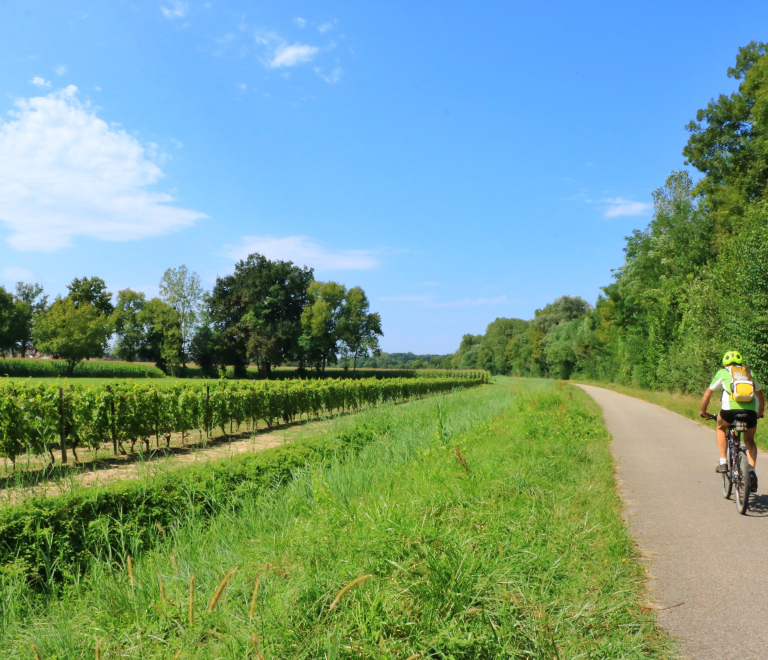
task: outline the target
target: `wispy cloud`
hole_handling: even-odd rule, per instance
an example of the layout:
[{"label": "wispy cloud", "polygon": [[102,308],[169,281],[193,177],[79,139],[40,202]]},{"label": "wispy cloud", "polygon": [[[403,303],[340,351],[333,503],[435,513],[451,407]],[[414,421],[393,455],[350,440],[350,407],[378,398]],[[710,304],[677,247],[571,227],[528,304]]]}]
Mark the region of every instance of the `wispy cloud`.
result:
[{"label": "wispy cloud", "polygon": [[9,266],[2,269],[0,273],[0,279],[9,283],[15,283],[19,281],[33,281],[35,278],[34,274],[26,268],[18,266]]},{"label": "wispy cloud", "polygon": [[59,76],[63,76],[68,71],[67,67],[63,65],[60,65],[54,68],[54,72]]},{"label": "wispy cloud", "polygon": [[166,19],[173,20],[183,18],[186,16],[188,9],[188,4],[179,0],[170,0],[170,7],[162,6],[160,9]]},{"label": "wispy cloud", "polygon": [[314,68],[315,73],[326,82],[330,84],[334,84],[338,82],[341,78],[343,72],[342,68],[337,66],[333,71],[329,73],[325,73],[322,68],[318,67]]},{"label": "wispy cloud", "polygon": [[301,266],[306,266],[321,270],[370,270],[381,264],[373,250],[345,250],[331,249],[324,247],[305,236],[276,237],[272,236],[245,236],[237,245],[225,245],[223,255],[235,260],[244,259],[252,253],[259,253],[269,258],[293,262]]},{"label": "wispy cloud", "polygon": [[634,216],[648,214],[652,209],[652,205],[648,203],[637,202],[619,197],[614,198],[608,198],[600,200],[603,204],[609,204],[604,214],[605,217],[610,218],[622,216]]},{"label": "wispy cloud", "polygon": [[30,81],[30,83],[36,86],[43,88],[47,87],[51,87],[51,83],[43,78],[38,76],[34,76]]},{"label": "wispy cloud", "polygon": [[333,22],[325,22],[317,27],[317,28],[320,33],[324,33],[332,29],[333,27]]},{"label": "wispy cloud", "polygon": [[293,19],[292,20],[293,23],[300,28],[304,28],[305,27],[307,23],[306,19],[299,17],[297,17]]},{"label": "wispy cloud", "polygon": [[292,45],[282,44],[275,49],[273,56],[269,62],[269,68],[282,68],[295,66],[295,65],[312,61],[319,51],[319,48],[305,44],[296,43]]},{"label": "wispy cloud", "polygon": [[52,252],[71,245],[75,237],[82,236],[111,241],[124,241],[162,235],[176,229],[191,225],[206,214],[168,205],[175,199],[170,195],[152,189],[163,178],[163,171],[149,156],[156,147],[143,145],[124,130],[118,130],[99,118],[89,105],[78,100],[76,86],[69,86],[50,95],[17,100],[10,121],[0,122],[0,222],[11,231],[7,241],[17,250]]}]

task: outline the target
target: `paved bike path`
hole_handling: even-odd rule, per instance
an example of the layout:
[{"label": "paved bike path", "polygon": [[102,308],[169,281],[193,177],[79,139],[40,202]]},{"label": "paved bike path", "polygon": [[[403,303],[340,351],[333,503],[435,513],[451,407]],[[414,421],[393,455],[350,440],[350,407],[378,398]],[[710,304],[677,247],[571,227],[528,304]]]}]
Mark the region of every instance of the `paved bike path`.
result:
[{"label": "paved bike path", "polygon": [[721,496],[721,476],[713,472],[718,460],[713,423],[707,427],[658,406],[599,387],[580,385],[602,408],[616,460],[619,485],[632,535],[642,549],[649,572],[649,598],[659,607],[658,622],[681,642],[681,657],[702,660],[765,660],[768,656],[768,494],[768,456],[762,452],[756,464],[762,487],[751,497],[747,516],[738,515],[733,494],[728,501]]}]

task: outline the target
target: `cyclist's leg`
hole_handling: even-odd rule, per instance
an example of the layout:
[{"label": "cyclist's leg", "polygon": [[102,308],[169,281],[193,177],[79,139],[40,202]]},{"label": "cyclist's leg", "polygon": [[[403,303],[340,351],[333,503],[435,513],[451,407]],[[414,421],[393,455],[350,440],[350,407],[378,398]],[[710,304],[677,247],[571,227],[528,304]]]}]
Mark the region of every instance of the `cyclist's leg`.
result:
[{"label": "cyclist's leg", "polygon": [[726,432],[731,423],[724,421],[722,416],[718,415],[717,419],[716,438],[721,460],[726,458],[727,443]]},{"label": "cyclist's leg", "polygon": [[744,434],[745,443],[747,451],[749,463],[752,468],[756,467],[757,449],[754,439],[756,431],[756,426],[750,429],[747,429]]}]

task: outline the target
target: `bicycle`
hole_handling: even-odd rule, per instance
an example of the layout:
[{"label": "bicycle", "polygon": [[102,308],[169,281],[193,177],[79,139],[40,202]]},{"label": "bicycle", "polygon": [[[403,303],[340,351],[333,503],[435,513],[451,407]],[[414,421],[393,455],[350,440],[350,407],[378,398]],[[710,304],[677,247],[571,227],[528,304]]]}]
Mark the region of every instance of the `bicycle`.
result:
[{"label": "bicycle", "polygon": [[[746,415],[741,415],[737,413],[733,424],[729,425],[726,434],[727,444],[726,457],[727,471],[722,474],[722,490],[724,498],[729,499],[735,484],[736,487],[736,498],[737,510],[743,516],[748,509],[750,493],[750,467],[745,444],[743,440],[743,434],[747,429]],[[710,415],[708,419],[717,420],[717,415]]]}]

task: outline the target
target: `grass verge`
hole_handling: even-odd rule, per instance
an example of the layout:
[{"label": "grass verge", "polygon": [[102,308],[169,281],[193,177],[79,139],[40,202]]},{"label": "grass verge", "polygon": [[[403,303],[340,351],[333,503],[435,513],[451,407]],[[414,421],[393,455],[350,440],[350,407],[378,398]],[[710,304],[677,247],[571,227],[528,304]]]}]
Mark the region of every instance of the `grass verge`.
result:
[{"label": "grass verge", "polygon": [[30,657],[31,644],[46,658],[92,657],[98,645],[101,658],[418,658],[668,658],[669,644],[642,603],[643,572],[620,516],[607,435],[598,408],[585,394],[544,381],[498,380],[490,387],[362,413],[357,422],[377,431],[377,439],[344,459],[300,470],[288,484],[255,495],[242,492],[237,509],[222,510],[207,525],[192,515],[160,530],[158,546],[129,562],[127,554],[93,556],[87,579],[37,592],[18,575],[0,575],[0,656],[15,659]]}]

